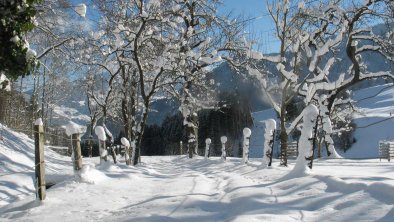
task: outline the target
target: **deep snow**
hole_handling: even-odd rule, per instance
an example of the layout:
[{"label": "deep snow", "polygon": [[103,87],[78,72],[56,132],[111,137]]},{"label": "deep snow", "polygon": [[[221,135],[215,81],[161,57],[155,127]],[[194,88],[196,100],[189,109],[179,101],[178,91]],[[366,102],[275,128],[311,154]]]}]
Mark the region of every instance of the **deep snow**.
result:
[{"label": "deep snow", "polygon": [[12,132],[5,128],[4,141],[0,142],[0,158],[2,165],[0,176],[0,192],[2,201],[0,207],[0,221],[99,221],[270,221],[361,221],[392,221],[394,217],[394,164],[376,159],[359,161],[351,160],[316,160],[312,173],[302,177],[288,176],[295,163],[290,163],[288,168],[280,167],[275,159],[272,168],[262,168],[262,158],[251,159],[248,165],[243,165],[240,158],[228,158],[225,163],[218,156],[205,161],[203,157],[189,159],[185,156],[142,157],[143,163],[137,167],[126,166],[123,160],[116,166],[110,163],[100,166],[98,158],[85,158],[81,178],[73,176],[71,158],[61,156],[46,148],[46,159],[47,181],[58,183],[47,191],[47,199],[41,203],[35,200],[34,188],[32,178],[33,172],[33,156],[32,141],[22,134]]},{"label": "deep snow", "polygon": [[362,161],[340,160],[316,161],[314,173],[304,177],[280,179],[286,175],[293,165],[288,168],[276,167],[265,169],[259,168],[260,160],[253,159],[248,166],[242,165],[240,159],[228,158],[226,163],[217,158],[206,160],[201,158],[191,160],[184,156],[168,156],[166,157],[143,157],[143,165],[136,167],[127,167],[123,162],[117,166],[111,165],[102,168],[94,167],[92,162],[98,163],[98,159],[85,160],[92,169],[88,169],[85,176],[94,175],[95,179],[89,182],[78,182],[72,179],[62,182],[48,190],[46,200],[41,203],[34,200],[34,195],[27,196],[22,200],[3,206],[0,211],[0,220],[55,221],[60,219],[64,221],[226,221],[374,221],[392,221],[394,217],[394,180],[394,164],[375,160]]},{"label": "deep snow", "polygon": [[[142,157],[142,164],[138,166],[126,166],[122,157],[117,166],[109,162],[100,166],[98,158],[84,158],[80,176],[74,176],[71,158],[62,156],[45,148],[47,183],[57,183],[47,191],[47,199],[41,203],[35,200],[33,176],[34,158],[33,141],[23,134],[13,132],[6,127],[0,126],[3,140],[0,140],[0,221],[187,221],[342,221],[394,221],[394,163],[379,159],[359,160],[340,159],[324,160],[315,160],[313,171],[303,176],[289,173],[295,165],[291,159],[288,167],[279,167],[278,161],[274,159],[272,168],[262,168],[263,124],[256,124],[252,130],[251,141],[251,154],[260,158],[251,158],[247,165],[243,165],[241,158],[229,158],[224,162],[218,157],[189,159],[185,156]],[[390,120],[383,122],[356,132],[357,143],[344,157],[370,156],[377,157],[377,140],[391,138],[394,126]],[[376,97],[360,101],[359,105],[365,115],[356,116],[358,125],[373,123],[383,117],[389,117],[393,103],[393,89],[386,89]],[[385,86],[379,86],[355,92],[355,99],[366,98],[368,93],[378,92]],[[254,114],[255,122],[274,117],[271,109]]]}]

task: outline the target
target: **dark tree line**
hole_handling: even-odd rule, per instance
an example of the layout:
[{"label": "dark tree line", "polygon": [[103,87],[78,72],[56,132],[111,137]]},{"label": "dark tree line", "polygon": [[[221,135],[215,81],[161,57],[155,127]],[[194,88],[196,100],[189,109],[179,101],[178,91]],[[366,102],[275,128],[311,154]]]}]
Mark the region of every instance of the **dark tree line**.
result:
[{"label": "dark tree line", "polygon": [[[251,114],[250,104],[246,98],[241,97],[237,92],[232,93],[220,93],[218,96],[220,109],[206,109],[199,111],[198,115],[199,131],[198,130],[199,138],[199,155],[203,155],[205,148],[205,138],[211,138],[212,142],[210,155],[215,156],[220,156],[221,152],[220,136],[228,136],[227,148],[228,147],[228,156],[238,155],[238,151],[242,137],[242,132],[243,128],[252,126],[253,122]],[[143,155],[176,155],[180,153],[180,141],[183,141],[183,155],[187,152],[186,138],[185,129],[183,125],[183,118],[180,112],[174,115],[166,117],[161,126],[155,125],[148,126],[145,131],[141,146]]]}]

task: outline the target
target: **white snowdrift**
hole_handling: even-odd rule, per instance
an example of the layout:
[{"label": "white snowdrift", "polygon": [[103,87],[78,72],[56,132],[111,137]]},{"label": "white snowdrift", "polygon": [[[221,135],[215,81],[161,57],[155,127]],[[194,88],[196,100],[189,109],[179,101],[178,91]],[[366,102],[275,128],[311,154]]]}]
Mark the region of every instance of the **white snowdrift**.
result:
[{"label": "white snowdrift", "polygon": [[[48,199],[42,204],[37,204],[32,196],[0,208],[0,220],[54,221],[59,218],[66,221],[235,221],[348,221],[350,217],[352,221],[391,221],[394,217],[393,209],[394,199],[390,192],[394,189],[393,179],[394,173],[394,165],[376,160],[361,161],[345,160],[346,159],[317,161],[311,174],[300,178],[285,177],[293,166],[291,162],[289,168],[277,167],[279,163],[274,161],[272,169],[263,169],[259,167],[260,159],[250,159],[250,165],[241,165],[241,158],[229,158],[223,163],[218,156],[206,161],[203,157],[191,160],[184,156],[167,156],[165,157],[143,157],[143,164],[136,167],[128,167],[124,163],[98,171],[103,180],[97,183],[64,183],[48,190],[47,195]],[[361,174],[361,169],[364,177],[353,176]]]}]

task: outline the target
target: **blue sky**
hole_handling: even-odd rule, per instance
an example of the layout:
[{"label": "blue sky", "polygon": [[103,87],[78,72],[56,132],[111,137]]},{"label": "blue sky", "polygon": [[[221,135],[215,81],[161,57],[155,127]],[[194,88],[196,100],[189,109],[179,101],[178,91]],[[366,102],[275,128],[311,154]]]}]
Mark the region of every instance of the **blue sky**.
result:
[{"label": "blue sky", "polygon": [[222,13],[233,11],[234,15],[239,14],[243,14],[247,18],[251,18],[260,17],[257,19],[253,19],[250,24],[245,31],[250,34],[252,38],[257,40],[259,44],[258,47],[259,50],[265,53],[269,53],[278,51],[279,47],[279,43],[274,36],[273,27],[274,29],[273,23],[267,11],[267,0],[223,0],[224,5],[218,10]]},{"label": "blue sky", "polygon": [[[251,20],[248,26],[244,31],[249,34],[249,38],[255,39],[258,44],[257,44],[256,48],[260,51],[264,53],[268,53],[277,52],[279,48],[278,40],[274,36],[274,28],[273,23],[267,11],[267,0],[223,0],[223,5],[219,9],[219,13],[227,13],[232,12],[234,17],[243,13],[244,19],[260,17],[259,18]],[[87,18],[85,18],[85,22],[95,20],[95,15],[88,7],[87,14]],[[88,4],[89,0],[73,0],[73,4],[84,3]]]}]

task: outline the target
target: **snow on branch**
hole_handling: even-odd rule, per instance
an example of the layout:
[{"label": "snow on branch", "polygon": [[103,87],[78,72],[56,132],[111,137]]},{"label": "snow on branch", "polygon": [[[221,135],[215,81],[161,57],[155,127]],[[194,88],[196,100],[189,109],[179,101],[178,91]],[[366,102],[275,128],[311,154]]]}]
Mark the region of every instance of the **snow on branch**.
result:
[{"label": "snow on branch", "polygon": [[298,78],[299,77],[292,72],[288,71],[287,70],[286,72],[285,67],[282,63],[278,63],[276,67],[279,72],[287,79],[292,82],[297,82]]}]

